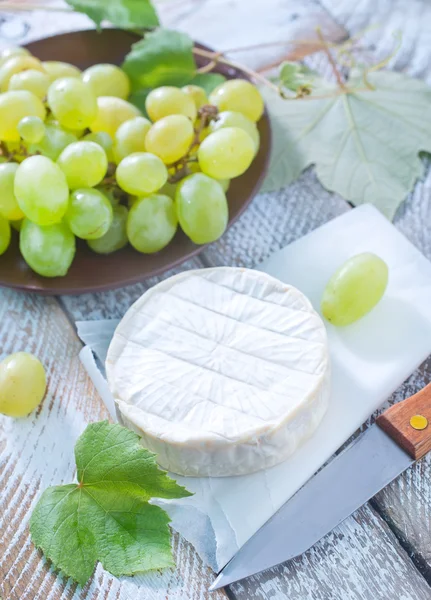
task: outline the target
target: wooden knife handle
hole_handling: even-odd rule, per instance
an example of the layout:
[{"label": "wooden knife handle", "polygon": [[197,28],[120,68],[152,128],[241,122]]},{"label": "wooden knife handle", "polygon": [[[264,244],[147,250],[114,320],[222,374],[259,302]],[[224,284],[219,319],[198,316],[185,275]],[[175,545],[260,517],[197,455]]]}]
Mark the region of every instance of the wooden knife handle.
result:
[{"label": "wooden knife handle", "polygon": [[384,412],[376,421],[377,425],[387,433],[405,451],[413,458],[417,460],[421,458],[431,450],[431,383],[414,395],[394,405]]}]

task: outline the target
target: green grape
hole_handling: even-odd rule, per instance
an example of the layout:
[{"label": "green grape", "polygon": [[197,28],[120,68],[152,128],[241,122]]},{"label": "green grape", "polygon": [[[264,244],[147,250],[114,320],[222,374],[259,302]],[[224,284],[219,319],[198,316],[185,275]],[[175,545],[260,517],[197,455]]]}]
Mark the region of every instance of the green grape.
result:
[{"label": "green grape", "polygon": [[21,137],[25,142],[32,143],[37,143],[41,141],[44,137],[46,131],[44,123],[39,117],[33,116],[25,117],[19,121],[17,129]]},{"label": "green grape", "polygon": [[264,103],[261,94],[255,86],[246,80],[240,79],[233,79],[225,82],[213,90],[209,97],[210,103],[218,107],[219,111],[234,111],[242,113],[252,121],[255,122],[259,120],[263,113],[264,107]]},{"label": "green grape", "polygon": [[26,416],[36,408],[40,403],[45,395],[47,383],[45,370],[41,362],[32,354],[25,352],[17,352],[5,358],[0,364],[0,413],[13,417],[22,417]]},{"label": "green grape", "polygon": [[166,182],[160,189],[158,192],[159,194],[166,195],[168,196],[174,200],[175,198],[176,193],[177,185],[176,183],[172,183]]},{"label": "green grape", "polygon": [[221,186],[224,192],[226,193],[228,190],[230,186],[230,179],[220,179],[216,181],[221,185]]},{"label": "green grape", "polygon": [[189,150],[194,137],[194,130],[191,121],[186,117],[182,115],[171,115],[161,119],[152,125],[145,139],[145,145],[147,151],[160,157],[165,164],[170,164],[182,158]]},{"label": "green grape", "polygon": [[93,132],[105,131],[114,139],[116,131],[122,123],[137,116],[141,116],[139,109],[130,103],[120,98],[107,96],[99,96],[97,100],[98,111],[95,120],[91,123],[90,128]]},{"label": "green grape", "polygon": [[39,153],[53,160],[57,160],[63,150],[70,144],[77,141],[77,137],[73,134],[64,130],[63,128],[58,125],[49,124],[45,126],[45,135],[40,142],[28,146],[29,153],[34,154]]},{"label": "green grape", "polygon": [[59,166],[47,157],[41,156],[32,156],[25,159],[19,166],[16,172],[14,186],[14,192],[20,208],[28,219],[40,225],[50,225],[60,221],[66,212],[68,205],[69,193],[66,178]]},{"label": "green grape", "polygon": [[158,194],[154,194],[136,200],[130,210],[127,223],[127,232],[128,238],[132,246],[140,252],[148,254],[158,252],[168,245],[176,233],[178,222],[174,202],[169,196]]},{"label": "green grape", "polygon": [[228,221],[228,206],[226,198],[220,184],[213,179],[201,173],[197,173],[188,176],[178,184],[175,199],[180,226],[186,234],[195,244],[206,244],[216,240],[225,232]]},{"label": "green grape", "polygon": [[73,134],[75,137],[75,141],[79,138],[81,138],[87,130],[87,128],[75,129],[68,128],[64,126],[62,126],[52,113],[49,113],[45,121],[46,124],[53,125],[59,128],[61,128],[65,132]]},{"label": "green grape", "polygon": [[46,111],[40,99],[30,92],[22,90],[23,91],[10,91],[0,94],[0,139],[7,142],[20,141],[20,135],[18,131],[18,124],[25,116],[36,116],[43,120],[45,119]]},{"label": "green grape", "polygon": [[13,75],[10,80],[8,90],[26,90],[33,93],[41,100],[45,98],[51,82],[49,76],[45,73],[32,69],[30,69]]},{"label": "green grape", "polygon": [[128,76],[122,69],[115,65],[109,64],[97,64],[85,70],[82,74],[82,81],[91,88],[96,97],[105,96],[117,97],[126,100],[130,93],[130,82]]},{"label": "green grape", "polygon": [[166,183],[168,176],[168,172],[162,160],[158,157],[149,153],[134,153],[123,159],[118,166],[116,172],[116,180],[121,189],[132,195],[139,195],[150,194],[160,189]]},{"label": "green grape", "polygon": [[128,209],[124,206],[120,205],[113,208],[113,219],[110,227],[106,233],[100,238],[92,240],[88,240],[88,246],[95,252],[101,254],[108,254],[116,251],[124,247],[128,244],[127,229]]},{"label": "green grape", "polygon": [[108,159],[108,162],[114,162],[113,141],[110,135],[105,132],[101,131],[99,132],[93,132],[89,133],[82,137],[82,141],[89,141],[94,142],[100,145],[104,149]]},{"label": "green grape", "polygon": [[139,116],[122,123],[115,133],[115,140],[114,151],[115,161],[118,163],[127,156],[133,153],[145,151],[145,139],[148,132],[151,127],[151,122],[147,119],[145,117]]},{"label": "green grape", "polygon": [[167,86],[162,86],[151,91],[148,95],[145,102],[146,110],[151,120],[154,122],[170,115],[183,115],[189,118],[192,122],[196,119],[197,111],[194,100],[180,89],[175,87]]},{"label": "green grape", "polygon": [[0,217],[0,255],[4,254],[4,253],[8,248],[10,243],[11,237],[11,229],[10,225],[8,221],[2,217]]},{"label": "green grape", "polygon": [[198,110],[203,106],[209,104],[209,101],[206,94],[205,90],[199,86],[193,85],[188,85],[181,88],[184,93],[193,99],[195,105]]},{"label": "green grape", "polygon": [[104,150],[99,144],[89,141],[78,141],[69,145],[63,150],[58,159],[57,163],[65,174],[68,185],[71,190],[83,187],[92,187],[100,183],[105,176],[108,166],[108,162],[106,154]]},{"label": "green grape", "polygon": [[14,193],[14,182],[16,173],[19,165],[16,163],[11,162],[9,163],[4,163],[0,164],[0,216],[8,220],[18,220],[23,218],[24,214],[20,208]]},{"label": "green grape", "polygon": [[90,126],[95,119],[97,114],[97,102],[94,94],[80,79],[73,77],[66,77],[55,80],[50,86],[48,90],[48,104],[55,117],[59,122],[61,126],[71,129],[82,129]]},{"label": "green grape", "polygon": [[210,134],[201,144],[198,151],[198,160],[202,172],[217,179],[230,179],[239,176],[247,170],[253,160],[255,153],[255,145],[251,138],[244,130],[237,127],[227,127]]},{"label": "green grape", "polygon": [[66,77],[70,77],[81,78],[81,71],[75,66],[68,63],[63,62],[59,61],[43,61],[42,64],[43,68],[50,78],[51,83],[52,82],[58,79]]},{"label": "green grape", "polygon": [[78,237],[84,239],[96,239],[102,237],[110,228],[113,218],[113,209],[107,197],[101,192],[93,188],[81,188],[71,192],[69,207],[67,211],[65,219],[73,233]]},{"label": "green grape", "polygon": [[45,277],[57,277],[66,275],[75,255],[75,237],[65,223],[58,223],[47,226],[41,226],[25,218],[20,233],[20,250],[23,257],[32,270]]},{"label": "green grape", "polygon": [[233,111],[225,111],[218,114],[215,120],[212,120],[209,126],[209,131],[214,132],[220,129],[228,127],[237,127],[247,132],[252,139],[255,145],[255,153],[257,152],[260,142],[260,136],[256,124],[241,113]]},{"label": "green grape", "polygon": [[40,61],[35,57],[27,55],[21,55],[12,57],[0,66],[0,88],[1,92],[6,92],[8,88],[12,76],[23,71],[34,70],[44,73],[44,69]]},{"label": "green grape", "polygon": [[20,47],[11,46],[4,49],[0,53],[0,67],[7,61],[11,58],[17,56],[31,56],[30,52],[26,48]]},{"label": "green grape", "polygon": [[382,259],[371,253],[363,253],[352,257],[348,260],[336,271],[327,284],[324,290],[321,305],[322,315],[335,326],[343,326],[351,324],[364,316],[380,301],[386,289],[388,281],[388,267]]}]

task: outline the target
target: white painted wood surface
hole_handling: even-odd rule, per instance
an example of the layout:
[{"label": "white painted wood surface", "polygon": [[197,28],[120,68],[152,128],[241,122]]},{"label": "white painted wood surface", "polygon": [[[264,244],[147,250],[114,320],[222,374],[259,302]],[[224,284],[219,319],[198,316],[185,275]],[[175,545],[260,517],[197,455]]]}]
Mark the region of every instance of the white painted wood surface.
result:
[{"label": "white painted wood surface", "polygon": [[220,600],[226,597],[222,591],[211,597],[207,590],[213,577],[211,570],[202,564],[191,546],[175,535],[173,539],[173,550],[177,568],[119,580],[111,576],[98,566],[94,576],[83,589],[53,572],[45,560],[29,540],[28,521],[33,507],[43,489],[51,485],[72,482],[75,474],[73,447],[77,438],[88,423],[108,418],[107,412],[78,358],[78,354],[82,346],[57,300],[4,290],[0,291],[0,359],[12,352],[24,350],[35,353],[45,365],[49,377],[48,392],[41,406],[27,419],[13,419],[0,415],[0,597],[4,600],[64,600],[87,598],[95,599],[174,600]]},{"label": "white painted wood surface", "polygon": [[[79,343],[67,319],[121,317],[130,303],[159,278],[110,293],[61,298],[61,306],[56,301],[5,291],[0,292],[0,357],[14,350],[29,349],[38,353],[51,370],[50,391],[40,410],[26,424],[0,418],[0,489],[7,485],[7,494],[0,497],[0,595],[3,600],[111,599],[188,600],[225,597],[205,593],[211,577],[190,546],[176,536],[173,542],[178,571],[146,576],[137,582],[119,583],[100,568],[84,591],[56,576],[30,544],[26,525],[35,493],[47,484],[70,480],[73,475],[72,450],[74,441],[87,422],[104,418],[106,414],[77,359]],[[198,27],[201,40],[222,49],[247,43],[310,36],[316,23],[323,23],[324,30],[335,37],[344,35],[343,24],[352,34],[380,19],[383,33],[369,33],[377,54],[385,54],[392,46],[392,29],[401,24],[406,31],[403,50],[394,65],[426,78],[431,73],[428,66],[430,44],[426,17],[431,11],[424,1],[380,0],[322,0],[323,7],[314,1],[248,0],[158,0],[164,23],[194,33]],[[431,590],[382,518],[367,505],[304,556],[291,563],[232,587],[228,595],[239,600],[267,599],[324,600],[421,600],[431,598]],[[258,196],[237,224],[219,242],[182,268],[226,264],[253,266],[293,239],[349,209],[343,199],[324,191],[310,170],[290,187],[275,194]],[[429,461],[425,459],[376,498],[377,508],[425,564],[431,560],[431,504],[429,480]],[[86,17],[38,13],[0,20],[0,43],[5,44],[88,26]],[[395,222],[431,258],[431,239],[423,225],[431,220],[429,181],[426,177],[399,213]],[[431,377],[431,362],[403,387],[408,395]],[[250,64],[265,65],[275,59],[273,52],[240,56]],[[291,46],[277,48],[276,55],[283,55]]]},{"label": "white painted wood surface", "polygon": [[[431,84],[431,42],[428,25],[431,21],[431,4],[422,0],[411,0],[407,3],[402,0],[360,0],[356,2],[339,2],[335,0],[321,0],[324,6],[351,34],[369,28],[365,38],[373,47],[373,52],[380,58],[389,55],[393,46],[393,31],[401,32],[401,47],[390,63],[393,68],[404,71],[413,76],[422,78]],[[428,455],[375,497],[374,504],[401,539],[418,566],[431,582],[431,482],[430,477],[431,459]],[[395,225],[431,260],[431,238],[429,226],[431,219],[431,171],[429,164],[426,173],[406,202],[400,208],[395,219]],[[393,397],[395,401],[412,394],[431,380],[431,361],[429,358]]]}]

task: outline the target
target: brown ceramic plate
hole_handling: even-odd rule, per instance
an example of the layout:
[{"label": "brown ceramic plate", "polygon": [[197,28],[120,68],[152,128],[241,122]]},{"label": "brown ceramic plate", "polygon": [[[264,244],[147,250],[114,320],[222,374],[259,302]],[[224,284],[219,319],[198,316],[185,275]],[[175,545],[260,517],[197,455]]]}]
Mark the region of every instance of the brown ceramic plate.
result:
[{"label": "brown ceramic plate", "polygon": [[[138,282],[172,268],[202,251],[204,247],[193,244],[180,230],[172,242],[160,252],[152,255],[143,255],[134,250],[130,246],[110,255],[98,255],[90,251],[84,242],[79,240],[76,256],[67,275],[61,278],[44,278],[33,272],[26,264],[20,254],[18,244],[18,237],[15,233],[10,248],[0,259],[0,285],[43,294],[77,294],[111,289]],[[26,45],[30,52],[42,60],[55,60],[69,62],[83,69],[97,63],[106,63],[121,64],[130,47],[139,37],[132,33],[114,29],[107,29],[99,33],[93,30],[79,31],[46,38]],[[229,226],[233,223],[245,209],[259,189],[267,169],[270,150],[271,137],[268,117],[265,113],[259,124],[261,143],[259,151],[250,169],[242,176],[232,181],[228,194],[230,215]],[[245,77],[241,71],[220,64],[218,71],[228,77]]]}]

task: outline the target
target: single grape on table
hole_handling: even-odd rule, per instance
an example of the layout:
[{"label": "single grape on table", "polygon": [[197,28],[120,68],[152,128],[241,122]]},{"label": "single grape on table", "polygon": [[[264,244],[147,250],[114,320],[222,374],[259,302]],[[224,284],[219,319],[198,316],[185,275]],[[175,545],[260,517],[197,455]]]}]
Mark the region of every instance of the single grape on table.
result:
[{"label": "single grape on table", "polygon": [[360,319],[373,309],[379,302],[383,296],[388,282],[388,268],[386,263],[379,257],[372,253],[362,253],[348,259],[333,275],[325,287],[321,303],[322,315],[335,326],[346,326]]},{"label": "single grape on table", "polygon": [[136,251],[146,254],[162,251],[174,238],[179,228],[197,245],[216,241],[225,232],[229,219],[229,204],[225,194],[232,178],[238,177],[250,167],[261,142],[256,124],[265,109],[260,93],[250,82],[241,79],[226,81],[209,94],[202,88],[191,83],[182,87],[164,86],[149,90],[145,103],[146,115],[132,103],[130,78],[119,66],[108,64],[95,64],[82,71],[74,65],[56,60],[41,61],[24,48],[11,47],[0,52],[0,256],[6,252],[13,236],[18,236],[21,254],[29,267],[42,277],[61,277],[67,274],[76,253],[76,237],[84,239],[91,251],[101,255],[119,251],[129,243]]},{"label": "single grape on table", "polygon": [[45,395],[47,383],[45,370],[41,362],[32,354],[25,352],[18,352],[7,357],[0,363],[0,413],[13,417],[25,417],[39,405]]}]

